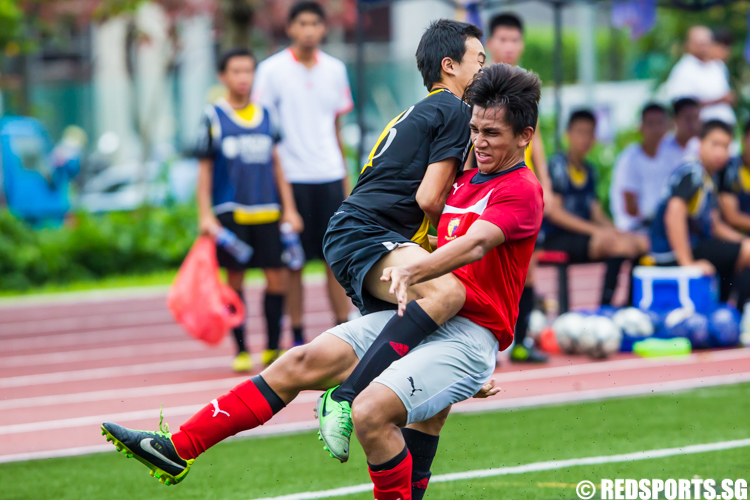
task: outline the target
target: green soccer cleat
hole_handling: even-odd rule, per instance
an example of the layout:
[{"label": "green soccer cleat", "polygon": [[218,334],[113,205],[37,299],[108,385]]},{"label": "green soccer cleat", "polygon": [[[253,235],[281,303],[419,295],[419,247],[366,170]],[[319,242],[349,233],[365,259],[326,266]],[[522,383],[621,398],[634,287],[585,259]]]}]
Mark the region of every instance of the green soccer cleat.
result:
[{"label": "green soccer cleat", "polygon": [[325,444],[324,449],[329,452],[331,457],[337,459],[342,463],[347,461],[349,457],[349,447],[353,426],[351,411],[351,405],[347,402],[337,402],[331,398],[331,394],[336,388],[332,388],[327,391],[318,399],[315,410],[315,414],[319,421],[319,431],[318,436]]},{"label": "green soccer cleat", "polygon": [[119,451],[125,454],[127,458],[135,458],[151,470],[151,475],[168,486],[180,483],[187,475],[195,459],[184,460],[178,454],[171,439],[167,423],[162,426],[163,418],[160,414],[159,431],[144,431],[128,429],[111,422],[104,422],[101,427],[102,433],[106,438],[108,442],[112,442]]}]

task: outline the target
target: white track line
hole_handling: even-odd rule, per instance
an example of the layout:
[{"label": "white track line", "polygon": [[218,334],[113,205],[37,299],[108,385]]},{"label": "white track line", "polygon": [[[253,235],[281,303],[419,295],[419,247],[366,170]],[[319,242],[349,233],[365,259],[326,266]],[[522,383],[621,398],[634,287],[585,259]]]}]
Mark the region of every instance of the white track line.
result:
[{"label": "white track line", "polygon": [[[494,401],[490,399],[456,404],[453,411],[457,413],[490,412],[503,409],[531,407],[606,399],[610,398],[679,391],[721,385],[728,385],[750,381],[750,372],[748,373],[696,378],[690,379],[584,391],[573,391],[547,395],[504,399],[500,396]],[[62,419],[0,426],[0,435],[78,427],[97,424],[106,421],[124,422],[144,419],[154,415],[154,409],[120,413]],[[193,414],[205,404],[168,408],[163,411],[165,416],[173,417]],[[314,402],[317,398],[319,393],[309,392],[301,395],[289,404],[304,404]],[[265,434],[275,434],[272,424],[262,431],[256,430],[247,431],[242,435],[255,434],[261,432]],[[295,423],[304,426],[308,426],[315,422],[311,416],[310,420]]]},{"label": "white track line", "polygon": [[157,343],[144,345],[131,345],[125,346],[50,353],[0,357],[0,369],[15,367],[44,366],[52,364],[70,363],[81,361],[90,361],[134,357],[145,354],[150,355],[193,352],[200,351],[204,352],[208,350],[207,346],[195,341],[189,341],[185,341]]},{"label": "white track line", "polygon": [[174,372],[185,372],[210,368],[227,367],[231,364],[232,357],[223,355],[214,357],[208,357],[199,359],[179,360],[162,362],[79,370],[20,376],[4,378],[0,378],[0,388],[22,387],[36,385],[48,385],[67,382],[121,377],[148,374]]},{"label": "white track line", "polygon": [[[742,439],[672,448],[660,449],[622,454],[530,463],[522,465],[469,471],[432,476],[430,483],[445,482],[451,482],[464,480],[561,469],[569,467],[648,460],[680,455],[684,455],[718,451],[750,446],[750,439]],[[373,484],[361,484],[352,486],[327,490],[261,498],[256,500],[311,500],[344,496],[371,491]]]},{"label": "white track line", "polygon": [[650,358],[640,358],[575,364],[545,368],[535,368],[512,372],[497,373],[495,377],[497,383],[503,383],[553,377],[562,377],[582,374],[673,366],[694,363],[716,362],[750,358],[750,349],[745,348],[720,351],[711,351],[704,353],[695,353],[685,356]]},{"label": "white track line", "polygon": [[72,318],[54,319],[49,319],[37,321],[23,321],[7,323],[0,325],[0,336],[23,335],[36,335],[40,333],[51,333],[74,329],[90,329],[115,326],[135,326],[155,324],[173,324],[173,319],[169,311],[163,309],[151,311],[122,313],[107,315],[95,315]]},{"label": "white track line", "polygon": [[[106,421],[123,422],[128,422],[153,418],[155,419],[158,414],[158,409],[150,409],[100,415],[93,415],[55,420],[23,423],[0,426],[0,435],[4,435],[72,428],[91,426],[97,426]],[[205,403],[165,408],[163,412],[165,418],[169,417],[188,416],[194,414],[209,403]],[[317,400],[319,393],[303,393],[290,404],[308,404]],[[303,425],[307,426],[309,421],[293,423],[297,425]],[[273,430],[265,432],[265,434],[273,434]]]}]

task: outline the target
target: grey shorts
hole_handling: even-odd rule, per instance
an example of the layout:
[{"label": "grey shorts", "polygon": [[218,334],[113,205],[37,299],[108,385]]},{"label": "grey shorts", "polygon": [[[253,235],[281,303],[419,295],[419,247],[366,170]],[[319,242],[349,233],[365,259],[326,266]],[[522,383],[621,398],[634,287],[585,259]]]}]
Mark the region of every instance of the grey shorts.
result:
[{"label": "grey shorts", "polygon": [[[472,397],[489,379],[495,369],[498,350],[498,342],[489,330],[461,317],[454,317],[405,356],[396,361],[373,381],[392,389],[403,403],[408,413],[407,424],[424,421],[435,415],[448,406]],[[367,315],[336,327],[328,331],[351,345],[360,360],[396,311],[382,311]]]}]

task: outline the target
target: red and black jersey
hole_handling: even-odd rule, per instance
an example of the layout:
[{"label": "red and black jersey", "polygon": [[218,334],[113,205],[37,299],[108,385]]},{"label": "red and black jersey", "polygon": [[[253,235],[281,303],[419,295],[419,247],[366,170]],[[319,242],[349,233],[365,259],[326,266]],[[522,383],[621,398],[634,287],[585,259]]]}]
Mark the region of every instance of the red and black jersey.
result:
[{"label": "red and black jersey", "polygon": [[518,304],[524,285],[535,242],[542,223],[543,209],[542,188],[533,172],[523,163],[497,174],[483,174],[477,169],[469,171],[458,177],[449,196],[438,227],[438,247],[464,235],[477,220],[487,221],[497,226],[503,231],[506,241],[478,260],[453,272],[466,287],[467,295],[465,304],[459,315],[491,330],[498,340],[502,351],[512,343],[514,328],[518,314]]}]

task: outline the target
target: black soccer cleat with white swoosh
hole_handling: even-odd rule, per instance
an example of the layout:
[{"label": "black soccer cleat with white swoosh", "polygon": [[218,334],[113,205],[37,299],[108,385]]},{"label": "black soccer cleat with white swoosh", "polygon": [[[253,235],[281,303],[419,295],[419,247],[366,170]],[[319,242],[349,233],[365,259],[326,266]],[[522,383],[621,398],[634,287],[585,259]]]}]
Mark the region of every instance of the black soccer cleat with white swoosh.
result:
[{"label": "black soccer cleat with white swoosh", "polygon": [[180,483],[187,475],[194,461],[193,459],[186,460],[181,458],[178,454],[171,439],[171,435],[168,431],[168,426],[163,427],[160,419],[159,431],[144,431],[128,429],[112,422],[104,422],[101,427],[102,433],[115,447],[129,458],[134,458],[149,468],[152,475],[166,485],[172,485]]}]

